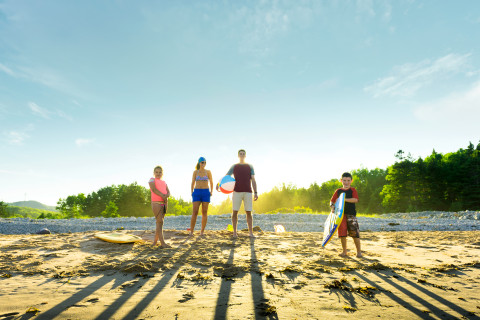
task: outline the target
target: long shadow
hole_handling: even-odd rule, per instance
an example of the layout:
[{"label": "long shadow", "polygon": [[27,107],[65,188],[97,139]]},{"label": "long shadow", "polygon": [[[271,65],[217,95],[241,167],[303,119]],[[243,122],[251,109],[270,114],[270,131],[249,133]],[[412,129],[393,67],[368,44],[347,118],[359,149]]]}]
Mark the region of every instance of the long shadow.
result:
[{"label": "long shadow", "polygon": [[[142,300],[132,309],[131,308],[130,312],[122,318],[126,320],[134,319],[145,310],[148,306],[155,298],[165,287],[172,278],[177,272],[173,272],[171,273],[166,273]],[[184,252],[181,256],[176,259],[176,262],[183,261],[189,256],[195,245],[191,245],[189,249]],[[100,315],[97,319],[108,319],[118,310],[113,308],[109,312],[104,315]],[[125,299],[121,299],[126,301],[129,297]],[[177,267],[179,267],[184,264],[182,264]]]},{"label": "long shadow", "polygon": [[90,295],[95,291],[105,285],[114,278],[105,276],[104,276],[96,280],[80,291],[74,294],[67,299],[61,302],[54,307],[44,312],[41,312],[36,319],[44,319],[49,320],[54,318],[71,306],[82,300]]},{"label": "long shadow", "polygon": [[[424,312],[413,306],[408,302],[399,297],[390,291],[383,288],[378,284],[365,277],[356,271],[353,271],[352,274],[355,274],[359,278],[370,285],[379,289],[387,296],[394,301],[400,305],[404,307],[413,313],[418,317],[424,319],[433,319],[433,317],[427,313]],[[408,290],[402,288],[402,290],[399,290],[410,296],[412,296]],[[400,286],[394,286],[397,288]]]},{"label": "long shadow", "polygon": [[[403,277],[402,276],[402,280],[407,284],[421,292],[427,295],[441,303],[445,306],[449,307],[450,309],[459,313],[466,317],[471,317],[473,316],[470,312],[438,295],[423,287]],[[412,296],[417,297],[416,301],[420,302],[420,300],[426,303],[421,303],[429,308],[434,313],[438,316],[445,316],[446,312],[433,305],[426,300],[422,299],[415,295]],[[376,274],[384,281],[394,286],[398,286],[391,281],[387,278],[379,273]],[[480,319],[479,317],[475,317],[476,319]],[[436,312],[433,311],[435,308]]]},{"label": "long shadow", "polygon": [[[226,319],[226,317],[231,290],[232,283],[233,281],[229,279],[225,278],[221,278],[221,284],[218,295],[215,311],[214,318],[215,320],[220,319]],[[236,241],[234,238],[232,245],[232,248],[230,252],[229,257],[225,265],[232,265],[234,260],[234,253]]]},{"label": "long shadow", "polygon": [[251,287],[254,305],[255,319],[273,319],[278,320],[278,316],[276,311],[270,311],[266,309],[270,306],[267,304],[268,300],[265,297],[264,291],[262,283],[262,275],[260,271],[255,249],[255,239],[251,238],[250,240],[251,250],[251,266],[250,270],[251,278]]},{"label": "long shadow", "polygon": [[[130,299],[140,288],[141,287],[137,287],[136,289],[131,288],[128,292],[126,292],[122,295],[104,310],[100,315],[95,318],[97,319],[107,319],[112,317],[116,311]],[[181,245],[172,250],[174,251],[173,255],[177,253],[180,249]],[[147,258],[145,257],[138,257],[135,259],[139,260],[143,260]],[[152,280],[148,280],[141,285],[143,286],[149,281],[154,281]],[[119,285],[121,284],[117,284],[117,286]]]}]

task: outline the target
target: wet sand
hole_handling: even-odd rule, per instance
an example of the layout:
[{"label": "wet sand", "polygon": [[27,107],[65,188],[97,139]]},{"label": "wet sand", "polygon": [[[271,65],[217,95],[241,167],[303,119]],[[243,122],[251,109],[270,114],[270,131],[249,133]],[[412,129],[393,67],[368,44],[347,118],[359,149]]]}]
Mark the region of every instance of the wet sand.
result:
[{"label": "wet sand", "polygon": [[167,231],[166,238],[172,249],[162,249],[151,245],[153,232],[130,231],[145,240],[132,244],[117,244],[104,242],[93,237],[94,232],[48,235],[0,235],[0,319],[282,319],[324,319],[330,317],[340,317],[363,319],[479,319],[480,309],[480,231],[362,232],[363,258],[356,258],[351,238],[347,242],[350,250],[348,259],[339,257],[340,241],[336,237],[322,250],[320,233],[285,233],[257,232],[258,238],[251,240],[244,231],[236,240],[226,231],[209,231],[204,238],[188,238],[187,232]]}]

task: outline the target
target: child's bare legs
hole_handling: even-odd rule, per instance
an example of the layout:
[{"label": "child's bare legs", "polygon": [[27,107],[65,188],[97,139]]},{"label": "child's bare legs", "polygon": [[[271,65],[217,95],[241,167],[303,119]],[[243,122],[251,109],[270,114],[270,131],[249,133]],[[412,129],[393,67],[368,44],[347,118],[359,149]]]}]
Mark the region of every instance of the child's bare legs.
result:
[{"label": "child's bare legs", "polygon": [[353,237],[355,238],[353,238],[354,242],[354,243],[356,247],[357,253],[357,257],[362,257],[361,249],[360,238]]},{"label": "child's bare legs", "polygon": [[237,236],[237,229],[238,215],[238,211],[233,211],[232,214],[232,219],[233,233],[233,237],[236,238]]},{"label": "child's bare legs", "polygon": [[[347,257],[347,237],[340,237],[343,251],[340,255],[342,257]],[[357,251],[357,257],[362,257],[361,249],[360,238],[354,237],[352,237]]]},{"label": "child's bare legs", "polygon": [[158,220],[161,215],[165,210],[163,205],[157,203],[153,203],[152,201],[152,208],[153,214],[156,220],[156,231],[153,243],[153,245],[156,245],[158,240],[159,240],[159,229]]},{"label": "child's bare legs", "polygon": [[158,240],[160,240],[160,244],[162,248],[163,247],[170,248],[171,246],[166,243],[164,239],[163,230],[163,226],[165,214],[165,213],[164,209],[163,212],[159,214],[159,215],[156,220],[156,232],[154,240],[153,245],[156,245]]},{"label": "child's bare legs", "polygon": [[342,248],[343,252],[339,255],[342,257],[347,257],[347,237],[341,236],[343,237],[340,237]]},{"label": "child's bare legs", "polygon": [[156,219],[156,231],[153,243],[154,247],[156,245],[159,239],[160,235],[161,232],[163,237],[163,223],[160,227],[158,219]]},{"label": "child's bare legs", "polygon": [[197,201],[195,201],[194,203],[193,201],[192,214],[190,228],[190,236],[193,236],[195,226],[198,214],[199,208],[201,202]]},{"label": "child's bare legs", "polygon": [[251,211],[246,211],[246,217],[248,228],[250,235],[251,239],[252,238],[256,237],[253,234],[253,219]]},{"label": "child's bare legs", "polygon": [[[201,236],[205,235],[204,234],[204,230],[205,230],[208,218],[208,209],[209,203],[207,202],[202,202],[202,215],[201,232]],[[197,211],[198,213],[198,209],[197,207]]]}]

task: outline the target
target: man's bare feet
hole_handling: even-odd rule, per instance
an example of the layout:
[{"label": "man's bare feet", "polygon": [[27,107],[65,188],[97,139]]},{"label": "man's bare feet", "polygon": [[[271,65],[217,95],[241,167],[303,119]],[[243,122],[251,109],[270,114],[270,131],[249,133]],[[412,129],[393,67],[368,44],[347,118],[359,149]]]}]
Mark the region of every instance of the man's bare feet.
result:
[{"label": "man's bare feet", "polygon": [[362,258],[363,256],[361,252],[359,252],[359,254],[358,252],[356,256],[359,258]]},{"label": "man's bare feet", "polygon": [[349,256],[347,254],[342,252],[343,253],[339,254],[340,257],[344,257],[344,258]]},{"label": "man's bare feet", "polygon": [[195,234],[191,233],[187,236],[191,238],[195,236],[193,235]]},{"label": "man's bare feet", "polygon": [[163,244],[159,247],[164,248],[172,248],[169,244],[165,243],[166,244]]},{"label": "man's bare feet", "polygon": [[235,232],[232,236],[232,238],[236,239],[237,238],[238,238],[237,232],[236,234]]},{"label": "man's bare feet", "polygon": [[249,235],[249,237],[253,239],[257,237],[252,233],[252,234]]}]

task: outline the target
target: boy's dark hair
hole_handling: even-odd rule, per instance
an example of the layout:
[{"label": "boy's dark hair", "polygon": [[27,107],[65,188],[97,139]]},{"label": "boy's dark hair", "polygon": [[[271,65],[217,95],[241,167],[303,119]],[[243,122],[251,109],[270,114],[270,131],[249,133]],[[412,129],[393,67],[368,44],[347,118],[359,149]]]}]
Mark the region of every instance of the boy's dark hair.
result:
[{"label": "boy's dark hair", "polygon": [[241,153],[239,152],[244,152],[246,156],[246,151],[244,149],[240,149],[237,154]]},{"label": "boy's dark hair", "polygon": [[349,178],[353,179],[351,174],[348,172],[346,172],[342,174],[342,178]]}]

